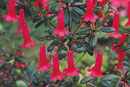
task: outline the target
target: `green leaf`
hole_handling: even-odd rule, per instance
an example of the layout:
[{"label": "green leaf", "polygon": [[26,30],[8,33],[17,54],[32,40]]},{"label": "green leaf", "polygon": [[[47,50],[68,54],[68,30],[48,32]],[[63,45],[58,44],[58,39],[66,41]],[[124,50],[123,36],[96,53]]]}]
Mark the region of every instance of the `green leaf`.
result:
[{"label": "green leaf", "polygon": [[5,0],[0,0],[0,8],[5,9],[6,9],[6,4]]},{"label": "green leaf", "polygon": [[79,81],[80,77],[78,76],[74,77],[73,78],[73,82],[77,83]]},{"label": "green leaf", "polygon": [[75,7],[73,8],[75,12],[82,16],[83,15],[85,14],[83,10],[77,7]]},{"label": "green leaf", "polygon": [[116,31],[115,30],[115,29],[111,27],[105,27],[100,29],[101,31],[107,33]]},{"label": "green leaf", "polygon": [[33,18],[33,23],[35,23],[41,20],[41,16],[35,16],[34,20]]},{"label": "green leaf", "polygon": [[26,83],[22,80],[17,80],[16,83],[17,87],[28,87]]},{"label": "green leaf", "polygon": [[60,60],[67,56],[67,53],[58,53],[59,59]]},{"label": "green leaf", "polygon": [[130,44],[126,45],[128,46],[122,47],[123,52],[124,51],[126,51],[130,49]]},{"label": "green leaf", "polygon": [[65,23],[64,21],[65,25],[66,27],[69,23],[69,16],[67,11],[64,11],[64,15]]},{"label": "green leaf", "polygon": [[47,50],[49,52],[53,50],[56,45],[53,41],[48,47]]},{"label": "green leaf", "polygon": [[39,28],[43,22],[43,20],[41,21],[40,22],[36,24],[35,28]]},{"label": "green leaf", "polygon": [[73,5],[78,6],[80,6],[85,5],[81,2],[77,2]]},{"label": "green leaf", "polygon": [[96,45],[97,41],[97,36],[93,39],[92,43],[92,47],[90,48],[94,49]]},{"label": "green leaf", "polygon": [[48,40],[48,37],[42,37],[38,38],[38,40],[43,41]]},{"label": "green leaf", "polygon": [[108,9],[108,4],[106,4],[105,6],[104,4],[103,12],[106,13]]},{"label": "green leaf", "polygon": [[86,77],[84,78],[80,81],[80,84],[85,84],[85,83],[90,81],[91,80],[93,79],[90,77]]},{"label": "green leaf", "polygon": [[71,16],[73,21],[78,24],[80,23],[80,18],[73,12],[71,12]]},{"label": "green leaf", "polygon": [[5,61],[11,61],[12,59],[12,57],[7,57],[6,56]]},{"label": "green leaf", "polygon": [[108,74],[110,75],[104,75],[103,80],[107,81],[108,80],[112,80],[120,78],[119,77],[119,76],[112,74]]}]

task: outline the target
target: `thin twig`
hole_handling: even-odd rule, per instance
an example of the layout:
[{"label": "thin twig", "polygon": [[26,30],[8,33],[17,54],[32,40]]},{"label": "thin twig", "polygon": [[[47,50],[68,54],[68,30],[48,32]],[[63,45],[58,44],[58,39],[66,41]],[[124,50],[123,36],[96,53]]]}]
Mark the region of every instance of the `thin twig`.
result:
[{"label": "thin twig", "polygon": [[72,34],[72,37],[74,35],[83,23],[83,21],[81,21],[77,28],[75,30]]},{"label": "thin twig", "polygon": [[119,80],[116,85],[116,87],[119,87],[119,85],[123,77],[125,76],[126,72],[125,70],[124,72],[121,76]]},{"label": "thin twig", "polygon": [[84,57],[86,53],[84,52],[83,54],[78,60],[75,64],[76,66],[78,64],[80,60]]},{"label": "thin twig", "polygon": [[55,28],[57,27],[50,22],[51,26]]}]

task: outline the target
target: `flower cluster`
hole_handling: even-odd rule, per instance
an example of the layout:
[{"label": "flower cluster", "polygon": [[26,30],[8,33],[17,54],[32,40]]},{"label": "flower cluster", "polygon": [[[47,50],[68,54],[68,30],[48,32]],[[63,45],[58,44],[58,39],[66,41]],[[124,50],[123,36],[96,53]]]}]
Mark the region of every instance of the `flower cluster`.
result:
[{"label": "flower cluster", "polygon": [[122,66],[123,66],[122,62],[122,58],[123,60],[125,56],[125,51],[122,50],[122,48],[116,49],[116,47],[120,46],[118,47],[122,47],[124,42],[125,42],[126,39],[129,34],[128,33],[124,33],[121,37],[118,42],[120,42],[118,44],[114,44],[112,48],[112,50],[115,50],[116,52],[117,55],[118,53],[118,64],[117,68],[114,69],[122,70]]}]

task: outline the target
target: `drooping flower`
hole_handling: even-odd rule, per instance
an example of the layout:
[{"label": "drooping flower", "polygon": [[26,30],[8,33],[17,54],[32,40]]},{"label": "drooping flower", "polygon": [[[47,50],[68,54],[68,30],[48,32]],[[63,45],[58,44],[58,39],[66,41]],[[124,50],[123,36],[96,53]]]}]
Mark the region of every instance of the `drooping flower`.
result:
[{"label": "drooping flower", "polygon": [[2,60],[0,60],[0,64],[2,64]]},{"label": "drooping flower", "polygon": [[128,4],[128,0],[109,0],[112,4],[112,6],[116,8],[121,7],[119,6],[126,7]]},{"label": "drooping flower", "polygon": [[114,38],[119,38],[121,36],[119,32],[118,32],[120,21],[120,17],[118,12],[115,12],[114,15],[112,26],[115,30],[114,32],[108,34],[112,34]]},{"label": "drooping flower", "polygon": [[86,14],[83,16],[82,17],[84,22],[92,21],[90,22],[94,23],[96,22],[96,18],[93,14],[93,11],[92,0],[86,0]]},{"label": "drooping flower", "polygon": [[55,81],[59,80],[63,80],[64,79],[63,74],[60,70],[59,65],[59,59],[57,54],[56,53],[53,57],[53,73],[49,74],[49,76],[53,78],[50,79],[55,82]]},{"label": "drooping flower", "polygon": [[127,27],[130,26],[130,0],[127,8],[128,17],[128,21],[125,26]]},{"label": "drooping flower", "polygon": [[[19,12],[19,29],[14,33],[19,33],[20,31],[22,35],[23,31],[23,27],[25,23],[25,22],[24,9],[20,9]],[[32,30],[28,28],[29,32]]]},{"label": "drooping flower", "polygon": [[88,72],[91,72],[91,77],[96,78],[98,76],[100,78],[102,78],[103,77],[102,72],[103,74],[103,70],[101,70],[102,64],[102,52],[98,52],[96,56],[96,62],[94,67],[91,68],[93,69],[87,69]]},{"label": "drooping flower", "polygon": [[39,8],[39,3],[41,3],[44,10],[45,10],[49,9],[49,5],[47,5],[45,4],[49,2],[49,0],[35,0],[37,1],[33,4],[35,5],[38,10]]},{"label": "drooping flower", "polygon": [[15,13],[15,0],[9,0],[8,13],[8,14],[3,15],[3,19],[4,17],[6,22],[10,22],[11,21],[15,23],[18,22],[19,15],[18,17]]},{"label": "drooping flower", "polygon": [[95,7],[97,3],[97,0],[92,0],[92,6]]},{"label": "drooping flower", "polygon": [[22,50],[20,50],[16,53],[19,55],[23,55],[24,54]]},{"label": "drooping flower", "polygon": [[46,54],[46,50],[44,45],[43,44],[40,48],[40,54],[39,52],[40,59],[40,63],[38,68],[36,69],[38,70],[42,69],[43,71],[47,71],[48,69],[48,67],[52,67],[52,66],[47,59]]},{"label": "drooping flower", "polygon": [[27,61],[25,64],[23,64],[19,62],[18,62],[14,65],[18,68],[24,68],[28,65]]},{"label": "drooping flower", "polygon": [[27,24],[24,24],[23,31],[24,44],[20,46],[22,47],[20,48],[24,48],[27,49],[31,47],[29,46],[36,46],[35,40],[31,40],[29,33]]},{"label": "drooping flower", "polygon": [[98,2],[102,2],[102,0],[97,0]]},{"label": "drooping flower", "polygon": [[125,87],[130,87],[126,82],[122,82],[121,85]]},{"label": "drooping flower", "polygon": [[68,77],[72,76],[70,75],[74,76],[78,76],[78,72],[76,72],[80,70],[80,68],[76,68],[74,64],[73,53],[73,51],[69,50],[71,51],[68,51],[67,55],[68,53],[68,68],[66,69],[64,69],[65,75]]},{"label": "drooping flower", "polygon": [[119,43],[124,43],[126,39],[129,34],[128,33],[124,33],[119,40]]},{"label": "drooping flower", "polygon": [[4,73],[2,72],[0,72],[0,76],[3,76]]},{"label": "drooping flower", "polygon": [[57,23],[57,27],[54,31],[53,33],[54,35],[58,34],[60,37],[64,37],[66,35],[64,34],[69,34],[69,33],[66,29],[64,25],[64,15],[63,8],[61,6],[58,12]]}]

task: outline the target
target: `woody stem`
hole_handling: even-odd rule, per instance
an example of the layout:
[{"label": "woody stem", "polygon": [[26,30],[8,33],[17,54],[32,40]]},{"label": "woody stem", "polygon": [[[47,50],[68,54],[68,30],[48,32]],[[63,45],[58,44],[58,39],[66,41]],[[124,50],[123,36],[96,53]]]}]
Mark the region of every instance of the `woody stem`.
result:
[{"label": "woody stem", "polygon": [[72,34],[72,37],[74,35],[83,23],[83,21],[81,21],[77,28],[75,30]]}]

